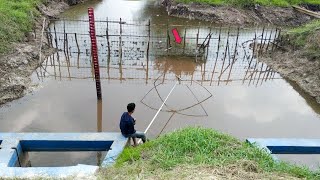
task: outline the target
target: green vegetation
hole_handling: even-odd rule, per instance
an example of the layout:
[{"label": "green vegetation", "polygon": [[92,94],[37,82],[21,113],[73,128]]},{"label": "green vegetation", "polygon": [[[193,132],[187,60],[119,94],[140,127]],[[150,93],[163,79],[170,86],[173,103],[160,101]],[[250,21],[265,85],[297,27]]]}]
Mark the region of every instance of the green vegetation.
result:
[{"label": "green vegetation", "polygon": [[218,168],[225,167],[241,162],[245,162],[253,164],[253,171],[266,175],[274,173],[302,178],[313,179],[320,179],[320,174],[317,172],[311,172],[308,168],[295,166],[282,162],[275,162],[269,154],[245,142],[241,142],[235,138],[228,135],[217,132],[211,129],[197,128],[187,128],[159,137],[159,138],[142,145],[135,148],[130,147],[125,149],[122,154],[118,158],[114,167],[102,170],[100,177],[104,179],[108,177],[136,177],[143,172],[143,174],[154,174],[155,171],[165,173],[170,171],[178,167],[182,167],[177,174],[182,173],[183,169],[192,166],[206,166]]},{"label": "green vegetation", "polygon": [[309,4],[314,5],[320,5],[320,1],[318,0],[177,0],[177,2],[190,3],[194,2],[198,3],[216,5],[228,5],[244,7],[251,7],[257,4],[264,6],[274,6],[287,7],[291,5]]},{"label": "green vegetation", "polygon": [[320,50],[319,52],[320,46],[320,40],[319,42],[320,36],[320,20],[316,20],[303,26],[292,29],[287,32],[285,36],[285,40],[283,43],[291,45],[294,49],[298,49],[303,51],[303,55],[310,59],[320,59]]},{"label": "green vegetation", "polygon": [[31,14],[37,17],[38,13],[35,7],[41,0],[0,0],[0,54],[8,51],[12,42],[16,42],[21,41],[27,31],[32,31],[33,21]]}]

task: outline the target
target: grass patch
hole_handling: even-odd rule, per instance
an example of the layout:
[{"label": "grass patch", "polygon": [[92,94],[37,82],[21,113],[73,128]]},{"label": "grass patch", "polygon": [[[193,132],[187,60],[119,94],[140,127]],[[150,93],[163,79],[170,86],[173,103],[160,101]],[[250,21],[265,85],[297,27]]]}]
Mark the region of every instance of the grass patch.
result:
[{"label": "grass patch", "polygon": [[316,20],[303,26],[292,29],[287,32],[284,36],[284,44],[292,46],[294,49],[298,49],[304,51],[303,55],[312,60],[316,59],[320,59],[320,50],[319,52],[320,46],[320,40],[319,42],[320,36],[320,20]]},{"label": "grass patch", "polygon": [[[291,175],[295,177],[311,179],[320,179],[320,174],[310,171],[308,168],[295,166],[282,162],[279,163],[274,161],[270,155],[263,151],[244,142],[241,142],[235,138],[225,134],[220,133],[211,129],[197,128],[186,128],[166,135],[135,148],[126,148],[117,160],[115,166],[108,171],[116,173],[123,172],[129,176],[134,177],[142,171],[147,172],[152,172],[158,169],[165,171],[170,170],[183,165],[189,166],[192,165],[197,166],[202,165],[218,167],[225,167],[240,162],[251,162],[256,165],[256,168],[263,173],[282,173]],[[131,167],[134,167],[140,169],[140,171],[136,169]]]},{"label": "grass patch", "polygon": [[25,33],[32,30],[33,20],[31,14],[37,17],[38,13],[35,7],[36,7],[37,3],[41,2],[41,0],[0,0],[0,55],[8,51],[12,43],[15,42],[21,41],[25,35]]},{"label": "grass patch", "polygon": [[287,7],[293,5],[309,4],[312,5],[320,5],[320,1],[318,0],[177,0],[177,2],[188,3],[196,2],[197,3],[215,5],[228,5],[242,7],[251,7],[255,5],[256,4],[264,6],[268,6]]}]

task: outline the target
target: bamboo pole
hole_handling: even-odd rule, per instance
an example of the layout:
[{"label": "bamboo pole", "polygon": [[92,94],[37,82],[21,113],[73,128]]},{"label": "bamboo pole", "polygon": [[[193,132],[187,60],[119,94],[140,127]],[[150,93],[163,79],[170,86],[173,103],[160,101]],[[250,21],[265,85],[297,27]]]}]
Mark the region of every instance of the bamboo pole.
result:
[{"label": "bamboo pole", "polygon": [[79,70],[80,62],[80,49],[77,37],[77,33],[74,33],[75,39],[76,44],[78,52],[77,53],[77,67]]},{"label": "bamboo pole", "polygon": [[78,52],[78,55],[80,53],[80,49],[77,37],[77,33],[74,33],[75,40]]},{"label": "bamboo pole", "polygon": [[271,39],[271,38],[273,31],[274,30],[271,30],[268,41],[266,49],[266,51],[268,51]]},{"label": "bamboo pole", "polygon": [[228,82],[230,78],[232,69],[233,69],[233,66],[236,60],[237,49],[239,37],[239,33],[240,29],[239,26],[237,30],[237,35],[235,47],[234,54],[230,69],[227,80],[226,84],[228,84]]},{"label": "bamboo pole", "polygon": [[[41,39],[39,51],[39,60],[38,64],[41,65],[42,59],[42,50],[43,36],[44,30],[45,28],[46,18],[43,18],[43,23],[42,28]],[[41,71],[41,68],[40,69]]]},{"label": "bamboo pole", "polygon": [[273,68],[269,67],[267,75],[265,79],[265,81],[267,81],[270,73],[272,69]]},{"label": "bamboo pole", "polygon": [[260,80],[261,75],[263,70],[264,64],[262,62],[262,65],[260,69],[259,75],[256,83],[256,87],[257,87]]},{"label": "bamboo pole", "polygon": [[212,73],[210,85],[211,87],[213,79],[217,63],[217,62],[219,55],[220,46],[221,38],[221,31],[222,27],[221,25],[219,31],[218,42],[217,49],[215,62],[214,67]]},{"label": "bamboo pole", "polygon": [[65,37],[66,39],[65,40],[66,44],[65,42],[66,48],[66,53],[68,57],[68,62],[69,60],[69,48],[68,39],[68,35],[66,32]]},{"label": "bamboo pole", "polygon": [[119,43],[119,64],[123,63],[122,62],[122,20],[120,17],[120,23],[119,21],[120,26],[120,30]]},{"label": "bamboo pole", "polygon": [[58,67],[59,71],[60,81],[62,80],[61,65],[60,60],[59,52],[57,52],[57,60],[59,68]]},{"label": "bamboo pole", "polygon": [[52,54],[53,60],[54,73],[55,81],[57,76],[56,74],[56,70],[55,59],[55,54]]},{"label": "bamboo pole", "polygon": [[211,37],[212,35],[211,34],[212,30],[210,26],[209,35],[208,43],[206,44],[207,50],[207,51],[205,59],[206,61],[208,59],[208,55],[210,43]]},{"label": "bamboo pole", "polygon": [[55,23],[54,21],[54,26],[55,40],[56,48],[59,49],[58,46],[58,42],[56,28]]},{"label": "bamboo pole", "polygon": [[264,69],[263,77],[262,77],[260,85],[262,85],[263,82],[265,77],[266,77],[267,72],[269,68],[267,65],[265,71]]},{"label": "bamboo pole", "polygon": [[186,28],[184,28],[184,37],[183,42],[184,40],[183,45],[183,54],[185,54],[185,49],[186,41],[187,33],[186,35],[187,31],[186,33]]},{"label": "bamboo pole", "polygon": [[272,47],[272,51],[274,51],[274,48],[277,36],[278,30],[278,28],[276,28],[273,40]]},{"label": "bamboo pole", "polygon": [[228,29],[227,39],[225,51],[224,55],[223,62],[220,74],[219,76],[218,85],[220,85],[221,75],[222,77],[223,71],[223,70],[227,54],[228,46],[229,42],[230,30],[230,26]]},{"label": "bamboo pole", "polygon": [[263,42],[262,46],[261,50],[262,48],[261,52],[262,54],[265,50],[264,47],[265,49],[265,45],[267,40],[267,35],[268,35],[266,31],[265,32],[265,36],[263,38]]},{"label": "bamboo pole", "polygon": [[198,48],[199,34],[199,27],[198,25],[198,29],[196,37],[196,45],[195,49],[196,55],[196,63],[198,60],[198,55],[199,51]]},{"label": "bamboo pole", "polygon": [[253,60],[255,55],[256,43],[257,35],[255,31],[255,35],[253,43],[253,47],[251,59],[249,63],[248,68],[245,75],[243,81],[243,85],[244,83],[244,82],[246,79],[247,74],[250,68],[251,68],[251,64]]},{"label": "bamboo pole", "polygon": [[278,32],[277,40],[275,45],[278,47],[278,44],[282,41],[281,37],[282,39],[281,33],[281,29],[279,29]]},{"label": "bamboo pole", "polygon": [[168,54],[171,47],[169,46],[171,46],[170,41],[169,27],[168,20],[167,22],[167,47],[166,51],[167,49],[167,54]]},{"label": "bamboo pole", "polygon": [[46,33],[47,42],[49,46],[50,47],[51,47],[50,44],[49,32],[47,30]]},{"label": "bamboo pole", "polygon": [[66,43],[65,45],[66,41],[66,36],[65,38],[66,34],[65,26],[65,22],[63,19],[63,31],[64,37],[63,41],[64,49],[64,53],[66,50]]},{"label": "bamboo pole", "polygon": [[110,47],[109,34],[109,28],[108,17],[107,19],[107,23],[106,36],[107,40],[108,52],[108,59],[110,59],[110,54],[111,52]]},{"label": "bamboo pole", "polygon": [[263,27],[262,35],[259,49],[258,53],[258,57],[261,53],[262,47],[263,38],[264,38],[265,27]]},{"label": "bamboo pole", "polygon": [[151,37],[150,39],[151,33],[151,22],[149,18],[148,25],[148,37],[147,52],[147,62],[146,77],[146,84],[148,84],[148,79],[149,77],[148,78],[149,73],[148,75],[149,67],[149,53],[150,41]]}]

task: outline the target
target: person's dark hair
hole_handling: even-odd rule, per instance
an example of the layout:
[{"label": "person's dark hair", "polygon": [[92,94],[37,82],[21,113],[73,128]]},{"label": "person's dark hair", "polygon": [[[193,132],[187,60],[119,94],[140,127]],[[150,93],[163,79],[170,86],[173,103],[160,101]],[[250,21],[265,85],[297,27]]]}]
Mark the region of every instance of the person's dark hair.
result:
[{"label": "person's dark hair", "polygon": [[129,112],[133,112],[135,109],[135,105],[136,107],[135,103],[129,103],[127,106],[128,113]]}]

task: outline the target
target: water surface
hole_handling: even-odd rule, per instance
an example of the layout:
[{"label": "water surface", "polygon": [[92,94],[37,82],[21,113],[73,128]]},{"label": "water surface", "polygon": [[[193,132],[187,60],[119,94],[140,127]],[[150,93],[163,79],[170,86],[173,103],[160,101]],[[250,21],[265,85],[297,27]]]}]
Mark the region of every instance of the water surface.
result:
[{"label": "water surface", "polygon": [[[109,59],[105,33],[106,23],[97,23],[99,57],[103,101],[100,105],[97,101],[94,77],[91,59],[87,22],[57,21],[49,27],[53,33],[54,25],[58,31],[57,40],[60,51],[49,57],[32,77],[35,91],[20,99],[1,107],[0,112],[1,131],[8,132],[119,132],[119,120],[128,103],[135,102],[137,106],[134,116],[137,120],[136,129],[142,131],[146,128],[179,76],[182,80],[173,91],[166,104],[147,134],[151,138],[187,126],[199,126],[216,129],[233,135],[241,139],[250,138],[320,138],[318,131],[320,124],[319,117],[320,107],[292,83],[287,81],[269,67],[262,63],[254,53],[248,41],[253,40],[257,34],[262,34],[262,28],[240,29],[238,42],[236,38],[238,28],[217,27],[208,23],[168,17],[165,10],[145,1],[89,1],[81,5],[74,6],[60,16],[67,18],[80,19],[87,19],[87,6],[95,7],[95,14],[98,19],[121,20],[130,23],[141,22],[139,26],[123,25],[123,35],[128,35],[122,39],[123,54],[120,60],[119,47],[119,23],[109,24],[110,32],[116,36],[110,36],[111,48],[112,52]],[[189,38],[186,43],[184,56],[182,54],[182,45],[178,45],[171,39],[172,50],[166,52],[166,29],[167,23],[172,27],[177,27],[182,35],[185,28]],[[58,157],[67,157],[73,163],[85,162],[95,165],[99,160],[95,153],[70,155],[61,153]],[[56,166],[58,163],[52,163],[53,156],[34,153],[31,157],[31,164],[38,166]],[[210,27],[213,34],[209,46],[203,56],[196,58],[195,46],[197,45],[195,36],[199,34],[199,43],[203,42],[210,31]],[[141,26],[148,23],[151,18],[150,56],[146,56],[148,36],[137,37],[131,35],[145,35],[148,30],[148,26]],[[63,33],[63,23],[68,34],[68,52],[63,51]],[[80,51],[77,47],[75,39],[72,33],[84,34],[79,36]],[[267,39],[275,33],[274,28],[265,29]],[[226,52],[228,32],[230,49]]]}]

